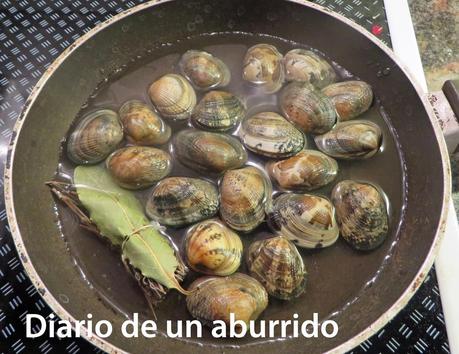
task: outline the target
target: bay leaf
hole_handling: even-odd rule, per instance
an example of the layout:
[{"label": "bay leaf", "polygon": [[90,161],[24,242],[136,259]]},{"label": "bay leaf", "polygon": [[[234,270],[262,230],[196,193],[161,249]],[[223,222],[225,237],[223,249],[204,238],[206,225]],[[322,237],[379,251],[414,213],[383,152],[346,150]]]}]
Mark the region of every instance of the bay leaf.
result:
[{"label": "bay leaf", "polygon": [[110,240],[111,244],[122,247],[122,257],[128,259],[131,265],[140,271],[143,276],[153,279],[168,288],[174,288],[186,294],[174,275],[179,263],[173,248],[167,239],[156,229],[151,227],[140,202],[132,192],[121,188],[113,180],[104,167],[100,166],[78,166],[74,172],[74,182],[79,199],[89,214],[91,220],[97,227],[102,235]]}]

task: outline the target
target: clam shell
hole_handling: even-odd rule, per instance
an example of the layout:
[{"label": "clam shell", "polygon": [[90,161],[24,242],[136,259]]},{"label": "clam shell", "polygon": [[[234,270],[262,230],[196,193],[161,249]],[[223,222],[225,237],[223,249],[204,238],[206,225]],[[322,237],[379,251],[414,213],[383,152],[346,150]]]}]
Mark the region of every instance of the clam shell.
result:
[{"label": "clam shell", "polygon": [[232,228],[239,231],[248,232],[254,229],[265,220],[265,211],[270,209],[271,203],[272,186],[269,180],[262,171],[254,167],[250,166],[239,169],[227,171],[223,177],[220,186],[220,197],[221,203],[220,214],[223,220]]},{"label": "clam shell", "polygon": [[289,300],[298,297],[305,291],[306,281],[306,270],[301,256],[293,243],[281,236],[275,237],[254,242],[249,246],[247,254],[247,265],[250,275],[259,281],[265,288],[269,295],[284,300]]},{"label": "clam shell", "polygon": [[373,99],[373,93],[371,88],[365,81],[347,81],[345,82],[341,82],[329,85],[322,90],[323,93],[330,98],[334,105],[339,117],[340,121],[344,121],[355,118],[368,110],[372,103]]},{"label": "clam shell", "polygon": [[199,90],[205,90],[214,88],[227,86],[230,81],[231,77],[230,71],[223,61],[209,53],[204,51],[189,50],[183,54],[179,63],[180,70],[184,76],[188,78],[194,87]]},{"label": "clam shell", "polygon": [[316,144],[319,150],[328,155],[340,159],[362,159],[371,157],[377,153],[382,143],[382,133],[379,126],[369,121],[359,120],[338,123],[335,128],[327,133],[315,137]]},{"label": "clam shell", "polygon": [[67,146],[67,155],[75,164],[94,164],[102,161],[112,152],[118,147],[123,139],[123,130],[117,113],[111,110],[105,109],[92,112],[84,116],[80,123],[75,128],[68,139]]},{"label": "clam shell", "polygon": [[373,185],[366,183],[361,183],[350,180],[346,180],[337,184],[332,191],[332,201],[336,209],[336,216],[342,237],[354,248],[358,250],[371,250],[376,248],[384,242],[388,232],[388,220],[387,207],[384,199],[380,191]]},{"label": "clam shell", "polygon": [[307,248],[318,248],[327,247],[335,243],[339,235],[339,230],[335,218],[335,211],[333,206],[328,199],[318,196],[306,194],[293,194],[287,193],[281,195],[274,200],[272,212],[269,215],[269,224],[275,231],[279,231],[282,235],[294,242],[297,246]]},{"label": "clam shell", "polygon": [[262,112],[245,119],[242,124],[239,134],[246,148],[258,154],[265,156],[279,158],[292,156],[302,150],[306,142],[305,135],[279,114],[272,112]]},{"label": "clam shell", "polygon": [[210,275],[226,276],[235,272],[240,266],[243,247],[241,240],[237,234],[217,219],[212,219],[203,221],[193,226],[187,233],[185,240],[185,248],[186,256],[189,266],[194,270],[198,272]]},{"label": "clam shell", "polygon": [[175,74],[168,74],[163,76],[151,84],[148,91],[150,97],[157,110],[158,110],[163,117],[178,120],[184,120],[189,118],[196,104],[196,95],[194,89],[190,84],[183,76]]},{"label": "clam shell", "polygon": [[156,182],[167,176],[171,170],[171,156],[166,152],[157,148],[149,147],[130,146],[115,151],[106,159],[106,167],[113,178],[121,187],[129,189],[141,189],[152,185]]},{"label": "clam shell", "polygon": [[318,151],[312,150],[303,150],[296,155],[287,159],[279,161],[271,161],[266,164],[266,169],[271,178],[276,181],[281,188],[287,189],[308,191],[320,188],[330,183],[336,178],[338,171],[338,164],[334,159]]},{"label": "clam shell", "polygon": [[272,93],[277,91],[281,88],[284,81],[284,70],[282,60],[282,55],[274,46],[266,44],[258,44],[248,49],[243,62],[243,79],[255,85],[262,87],[266,93]]},{"label": "clam shell", "polygon": [[230,321],[230,313],[234,314],[235,320],[241,320],[247,324],[251,321],[256,320],[259,316],[266,308],[268,304],[268,294],[262,285],[255,279],[247,275],[241,273],[237,273],[226,277],[205,277],[199,278],[192,283],[189,289],[193,292],[186,299],[187,308],[191,315],[208,325],[212,325],[212,321],[221,320],[228,324]]},{"label": "clam shell", "polygon": [[204,96],[194,110],[191,119],[195,126],[208,130],[221,131],[230,130],[238,125],[245,115],[245,109],[244,105],[238,97],[228,92],[222,91],[210,91]]},{"label": "clam shell", "polygon": [[137,145],[161,145],[167,142],[171,135],[171,129],[148,105],[141,101],[137,100],[131,100],[124,103],[119,110],[119,115],[128,141]]},{"label": "clam shell", "polygon": [[336,112],[332,102],[328,97],[321,92],[314,89],[310,84],[297,82],[292,82],[283,89],[280,99],[280,107],[285,117],[291,122],[301,129],[306,133],[321,134],[330,130],[336,122]]},{"label": "clam shell", "polygon": [[152,191],[147,201],[146,208],[146,213],[151,219],[160,223],[160,224],[175,227],[180,227],[186,225],[212,217],[217,213],[219,204],[218,197],[218,192],[215,186],[211,183],[201,179],[184,177],[168,177],[159,182]]},{"label": "clam shell", "polygon": [[285,69],[286,81],[292,81],[307,82],[320,89],[336,81],[337,76],[332,66],[327,61],[311,51],[302,49],[295,49],[288,52],[284,57],[283,61]]},{"label": "clam shell", "polygon": [[247,160],[247,153],[239,140],[231,136],[223,134],[200,131],[196,129],[187,129],[179,132],[174,139],[173,145],[176,156],[181,163],[189,168],[202,173],[209,173],[220,174],[230,169],[241,167]]}]

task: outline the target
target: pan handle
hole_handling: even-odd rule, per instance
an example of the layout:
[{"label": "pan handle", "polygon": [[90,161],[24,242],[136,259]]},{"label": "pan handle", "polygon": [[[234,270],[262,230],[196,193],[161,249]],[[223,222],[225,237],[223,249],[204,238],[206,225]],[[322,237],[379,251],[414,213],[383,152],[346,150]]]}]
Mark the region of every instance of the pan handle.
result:
[{"label": "pan handle", "polygon": [[443,86],[442,90],[446,97],[452,109],[456,116],[456,118],[459,117],[459,79],[455,79],[457,80],[447,80]]},{"label": "pan handle", "polygon": [[459,79],[457,80],[450,80],[446,81],[442,88],[442,91],[434,92],[428,94],[428,99],[434,110],[434,112],[441,126],[445,138],[449,153],[451,154],[459,152]]}]

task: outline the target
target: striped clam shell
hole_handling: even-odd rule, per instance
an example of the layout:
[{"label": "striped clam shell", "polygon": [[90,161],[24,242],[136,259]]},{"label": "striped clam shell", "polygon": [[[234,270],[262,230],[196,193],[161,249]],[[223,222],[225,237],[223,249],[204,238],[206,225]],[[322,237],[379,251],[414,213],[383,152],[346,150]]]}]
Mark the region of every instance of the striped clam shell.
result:
[{"label": "striped clam shell", "polygon": [[387,237],[388,229],[388,220],[387,207],[382,194],[378,188],[368,183],[362,183],[350,180],[345,180],[337,184],[332,191],[332,201],[336,209],[336,215],[342,237],[354,248],[358,250],[371,250],[376,248],[382,244]]},{"label": "striped clam shell", "polygon": [[198,272],[210,275],[226,276],[235,272],[240,266],[243,247],[241,240],[237,234],[226,226],[218,219],[206,220],[194,225],[187,233],[185,239],[185,251],[187,260],[190,267],[194,270]]},{"label": "striped clam shell", "polygon": [[123,130],[117,113],[111,110],[105,109],[101,109],[90,113],[84,116],[80,122],[75,128],[69,137],[67,143],[67,155],[71,161],[77,164],[92,164],[99,163],[118,147],[123,139]]},{"label": "striped clam shell", "polygon": [[254,242],[249,246],[246,260],[249,274],[260,282],[271,296],[284,300],[289,300],[298,297],[305,291],[306,283],[306,270],[301,256],[293,243],[282,236],[275,237]]},{"label": "striped clam shell", "polygon": [[209,53],[204,51],[193,50],[189,50],[182,55],[179,63],[179,67],[183,75],[188,78],[194,87],[198,90],[205,90],[213,88],[222,87],[226,86],[230,82],[231,74],[229,69],[223,61]]},{"label": "striped clam shell", "polygon": [[184,120],[189,118],[197,102],[195,91],[188,81],[183,76],[175,74],[166,74],[151,84],[148,91],[150,97],[153,103],[162,116],[166,118],[178,120]]},{"label": "striped clam shell", "polygon": [[274,112],[262,112],[247,118],[243,122],[239,134],[246,148],[258,154],[265,156],[279,158],[283,158],[291,156],[302,150],[306,142],[305,135],[293,125],[280,115]]},{"label": "striped clam shell", "polygon": [[132,146],[119,149],[112,153],[106,160],[106,167],[113,178],[121,187],[129,189],[141,189],[152,185],[166,176],[170,173],[172,164],[170,155],[166,152],[157,148],[142,146]]},{"label": "striped clam shell", "polygon": [[373,93],[370,85],[363,81],[346,81],[344,82],[334,83],[322,89],[323,93],[330,98],[334,105],[339,117],[339,121],[346,121],[354,118],[362,114],[368,110],[372,103],[373,99]]},{"label": "striped clam shell", "polygon": [[295,243],[297,246],[307,248],[318,248],[327,247],[335,243],[339,235],[339,231],[337,223],[335,219],[335,211],[333,206],[329,200],[323,197],[306,194],[292,194],[289,193],[281,195],[274,200],[272,211],[269,215],[269,223],[272,228]]},{"label": "striped clam shell", "polygon": [[311,51],[303,49],[294,49],[285,54],[284,59],[283,59],[287,81],[291,81],[306,82],[311,84],[315,87],[320,89],[336,81],[337,76],[332,66],[324,59],[315,53]]},{"label": "striped clam shell", "polygon": [[119,111],[120,118],[128,141],[137,145],[161,145],[167,142],[171,135],[171,129],[161,118],[156,112],[143,102],[138,100],[131,100],[124,103],[121,107]]},{"label": "striped clam shell", "polygon": [[248,49],[243,62],[243,79],[251,83],[264,89],[265,93],[273,93],[277,91],[281,88],[284,81],[284,70],[282,60],[282,55],[274,46],[266,44],[258,44]]},{"label": "striped clam shell", "polygon": [[271,178],[276,181],[279,186],[284,189],[299,190],[303,190],[308,191],[320,188],[330,183],[336,178],[338,171],[338,164],[334,159],[318,151],[312,150],[302,150],[296,155],[287,159],[278,161],[271,161],[266,164],[266,169]]},{"label": "striped clam shell", "polygon": [[308,83],[292,82],[282,90],[280,100],[280,107],[287,120],[294,124],[306,133],[321,134],[330,130],[336,122],[336,111],[330,99],[320,91],[316,90]]},{"label": "striped clam shell", "polygon": [[265,211],[270,209],[271,203],[272,186],[269,180],[260,169],[251,166],[239,169],[227,171],[224,175],[220,184],[220,202],[221,200],[220,214],[223,221],[232,228],[239,231],[248,232],[254,229],[265,220]]},{"label": "striped clam shell", "polygon": [[247,160],[247,153],[238,139],[228,135],[201,131],[196,129],[187,129],[179,132],[174,138],[173,145],[176,156],[181,163],[189,168],[202,173],[206,173],[221,174],[228,170],[241,167]]},{"label": "striped clam shell", "polygon": [[230,323],[230,313],[234,314],[235,320],[239,320],[249,324],[249,321],[256,320],[259,316],[266,308],[268,304],[268,294],[262,285],[255,279],[243,273],[236,273],[227,277],[209,276],[199,278],[192,283],[188,289],[192,292],[186,299],[187,308],[191,315],[201,321],[205,324],[211,326],[215,320],[221,320],[228,324]]},{"label": "striped clam shell", "polygon": [[195,108],[192,114],[191,119],[195,126],[208,130],[217,131],[226,131],[236,127],[245,116],[245,109],[244,105],[238,97],[228,92],[215,90],[207,93]]},{"label": "striped clam shell", "polygon": [[158,222],[163,225],[174,227],[180,227],[212,217],[218,212],[219,203],[218,198],[218,192],[215,186],[211,183],[201,179],[185,177],[168,177],[159,182],[153,189],[147,201],[146,208],[146,212],[150,219]]},{"label": "striped clam shell", "polygon": [[369,121],[361,120],[353,120],[345,122],[338,123],[334,129],[324,134],[315,137],[316,144],[319,150],[328,155],[338,159],[363,159],[371,157],[377,153],[382,143],[382,132],[378,125]]}]

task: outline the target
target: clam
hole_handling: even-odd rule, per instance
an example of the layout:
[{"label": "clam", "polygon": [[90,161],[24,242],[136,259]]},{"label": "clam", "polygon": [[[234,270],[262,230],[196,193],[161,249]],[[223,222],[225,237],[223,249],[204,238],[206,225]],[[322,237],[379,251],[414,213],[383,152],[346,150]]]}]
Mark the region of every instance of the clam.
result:
[{"label": "clam", "polygon": [[336,81],[337,77],[335,72],[331,65],[327,61],[311,51],[303,49],[295,49],[288,52],[283,59],[285,70],[286,79],[289,81],[307,82],[320,89]]},{"label": "clam", "polygon": [[328,155],[340,159],[361,159],[368,158],[376,154],[380,147],[382,142],[382,133],[379,126],[369,121],[359,120],[338,123],[334,129],[324,134],[315,137],[316,144],[319,150]]},{"label": "clam", "polygon": [[183,76],[175,74],[168,74],[163,76],[151,84],[148,91],[150,97],[153,103],[162,116],[166,118],[178,120],[184,120],[189,118],[196,104],[196,95],[194,89],[190,84]]},{"label": "clam", "polygon": [[368,183],[361,183],[350,180],[346,180],[337,184],[332,191],[332,201],[336,209],[336,216],[342,237],[354,248],[358,250],[371,250],[376,248],[381,245],[387,236],[388,228],[388,217],[386,204],[381,192],[374,186]]},{"label": "clam", "polygon": [[103,109],[86,114],[70,135],[67,144],[67,155],[75,164],[94,164],[102,161],[112,152],[117,148],[123,139],[123,130],[117,113],[111,110]]},{"label": "clam", "polygon": [[291,156],[302,150],[306,142],[304,134],[279,114],[272,112],[262,112],[245,119],[242,124],[239,134],[245,146],[250,150],[258,154],[270,157],[281,158]]},{"label": "clam", "polygon": [[259,281],[271,296],[284,300],[289,300],[298,297],[305,291],[306,281],[306,270],[301,256],[293,243],[287,239],[281,236],[275,237],[254,242],[249,246],[247,254],[247,265],[250,275]]},{"label": "clam", "polygon": [[266,44],[258,44],[248,49],[243,62],[243,79],[255,85],[262,87],[266,93],[272,93],[277,91],[281,88],[284,81],[284,70],[282,62],[282,55],[274,46]]},{"label": "clam", "polygon": [[339,235],[339,230],[335,218],[335,211],[333,206],[329,200],[323,197],[306,194],[293,194],[287,193],[281,195],[274,200],[272,212],[269,215],[269,223],[272,228],[295,243],[297,246],[307,248],[318,248],[327,247],[335,243]]},{"label": "clam", "polygon": [[240,265],[243,248],[241,240],[237,234],[217,219],[212,219],[203,221],[195,225],[187,232],[185,240],[185,250],[188,263],[192,269],[198,272],[210,275],[226,276],[233,273],[238,269]]},{"label": "clam", "polygon": [[238,139],[228,135],[201,131],[194,129],[187,129],[179,132],[174,138],[173,147],[178,160],[184,165],[192,169],[202,173],[208,173],[221,174],[227,170],[241,167],[247,160],[247,154],[244,148]]},{"label": "clam", "polygon": [[225,131],[236,127],[243,118],[245,114],[245,109],[244,105],[238,97],[228,92],[222,91],[210,91],[203,97],[192,113],[191,119],[195,126],[208,130]]},{"label": "clam", "polygon": [[180,70],[184,76],[188,78],[195,88],[199,90],[205,90],[214,88],[227,86],[230,81],[231,77],[230,71],[223,61],[209,53],[204,51],[189,50],[183,54],[179,63]]},{"label": "clam", "polygon": [[141,101],[137,100],[131,100],[124,103],[121,107],[119,111],[120,118],[128,141],[137,145],[161,145],[167,142],[171,135],[171,129],[148,105]]},{"label": "clam", "polygon": [[278,161],[271,161],[266,164],[266,169],[271,178],[275,180],[280,187],[285,189],[302,190],[308,191],[320,188],[330,183],[336,178],[338,171],[338,164],[334,159],[318,151],[312,150],[303,150],[296,155],[287,159]]},{"label": "clam", "polygon": [[336,111],[330,99],[320,91],[316,90],[308,83],[292,82],[283,89],[280,99],[280,106],[285,118],[300,128],[306,133],[321,134],[330,130],[334,125],[336,121]]},{"label": "clam", "polygon": [[256,320],[259,316],[266,308],[268,304],[268,294],[262,285],[255,279],[245,274],[240,273],[236,273],[230,276],[224,277],[208,276],[199,278],[192,283],[189,288],[191,294],[187,297],[186,302],[187,308],[192,316],[211,326],[215,320],[221,320],[228,324],[230,323],[230,314],[234,314],[234,319],[242,321],[248,325],[250,321]]},{"label": "clam", "polygon": [[371,105],[373,100],[373,93],[371,88],[365,81],[347,81],[343,82],[335,83],[323,88],[322,92],[330,98],[334,105],[339,117],[340,121],[345,121],[356,117],[367,111]]},{"label": "clam", "polygon": [[250,166],[239,169],[227,171],[224,175],[220,185],[220,197],[221,203],[220,214],[223,220],[232,228],[239,231],[249,232],[254,229],[265,220],[265,211],[270,209],[271,203],[272,186],[268,178],[257,168]]},{"label": "clam", "polygon": [[171,170],[171,157],[166,151],[151,147],[129,146],[115,151],[106,159],[106,167],[113,178],[121,187],[129,189],[141,189],[152,185],[156,182],[167,176]]},{"label": "clam", "polygon": [[217,213],[219,205],[217,189],[213,184],[207,181],[195,178],[181,177],[168,177],[159,182],[152,191],[147,201],[146,208],[147,215],[153,220],[158,222],[163,225],[175,227],[179,227],[203,220],[212,217]]}]

